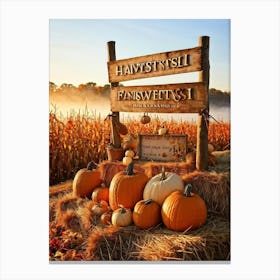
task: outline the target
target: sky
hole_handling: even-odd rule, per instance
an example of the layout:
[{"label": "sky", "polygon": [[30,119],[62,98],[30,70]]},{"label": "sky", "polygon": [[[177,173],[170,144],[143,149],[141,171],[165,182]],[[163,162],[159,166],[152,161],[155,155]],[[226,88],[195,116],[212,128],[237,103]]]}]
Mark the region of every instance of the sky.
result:
[{"label": "sky", "polygon": [[[70,83],[76,86],[83,83],[94,82],[101,86],[109,83],[107,69],[107,41],[116,41],[116,59],[122,59],[169,51],[192,48],[198,46],[198,40],[200,36],[210,36],[210,42],[209,56],[210,62],[210,78],[209,87],[219,89],[223,91],[230,91],[230,19],[196,19],[49,19],[49,80],[59,86],[63,83]],[[137,85],[194,82],[198,81],[198,72],[168,76],[122,82],[123,85]]]}]

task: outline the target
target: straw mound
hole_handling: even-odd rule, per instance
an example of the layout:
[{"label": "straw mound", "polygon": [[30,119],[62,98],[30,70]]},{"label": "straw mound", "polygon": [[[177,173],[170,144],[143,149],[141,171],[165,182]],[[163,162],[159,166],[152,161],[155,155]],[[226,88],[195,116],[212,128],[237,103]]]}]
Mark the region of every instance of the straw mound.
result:
[{"label": "straw mound", "polygon": [[90,261],[130,260],[145,261],[176,260],[229,260],[230,250],[230,224],[229,220],[209,211],[207,221],[205,225],[196,230],[185,232],[177,232],[169,230],[162,224],[148,230],[140,230],[135,225],[123,228],[118,228],[111,225],[107,226],[100,225],[100,217],[93,215],[91,210],[93,202],[87,199],[78,199],[73,197],[69,194],[66,194],[58,198],[54,208],[55,212],[55,218],[52,222],[59,226],[81,234],[83,246],[79,250],[84,255],[84,259]]},{"label": "straw mound", "polygon": [[185,184],[190,183],[193,187],[193,192],[198,194],[205,200],[208,210],[216,213],[224,217],[229,218],[230,210],[230,178],[229,173],[219,173],[203,172],[195,171],[188,174],[183,175],[182,177]]},{"label": "straw mound", "polygon": [[118,228],[111,226],[105,228],[97,227],[93,230],[87,240],[86,251],[86,260],[124,260],[153,261],[174,260],[178,261],[195,260],[230,260],[230,241],[229,222],[223,218],[211,215],[204,226],[195,231],[184,233],[170,231],[164,227],[160,227],[150,230],[140,230],[133,226],[125,228]]}]

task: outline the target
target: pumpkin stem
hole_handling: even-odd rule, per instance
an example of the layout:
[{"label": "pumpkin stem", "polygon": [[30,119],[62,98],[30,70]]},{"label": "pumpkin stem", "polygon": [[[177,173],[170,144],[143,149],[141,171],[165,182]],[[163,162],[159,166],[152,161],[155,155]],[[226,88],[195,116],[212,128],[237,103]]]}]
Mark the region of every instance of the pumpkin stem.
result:
[{"label": "pumpkin stem", "polygon": [[160,180],[162,181],[166,179],[165,167],[163,165],[162,170],[161,176]]},{"label": "pumpkin stem", "polygon": [[93,161],[90,161],[87,166],[87,170],[91,170],[96,169],[98,165]]},{"label": "pumpkin stem", "polygon": [[191,197],[192,184],[191,186],[191,184],[187,184],[184,191],[184,195],[187,197]]},{"label": "pumpkin stem", "polygon": [[149,198],[151,199],[147,199],[144,203],[146,205],[150,204],[153,200],[154,199]]},{"label": "pumpkin stem", "polygon": [[120,212],[122,214],[126,213],[126,210],[124,206],[123,205],[119,205],[121,209]]},{"label": "pumpkin stem", "polygon": [[132,162],[128,164],[126,171],[126,175],[132,176],[133,175],[134,175],[133,169],[134,165],[134,163],[132,160]]}]

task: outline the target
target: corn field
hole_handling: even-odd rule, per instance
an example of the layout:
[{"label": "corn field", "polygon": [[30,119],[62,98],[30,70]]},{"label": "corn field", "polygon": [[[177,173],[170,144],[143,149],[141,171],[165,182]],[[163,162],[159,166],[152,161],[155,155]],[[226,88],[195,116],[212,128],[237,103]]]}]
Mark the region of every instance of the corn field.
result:
[{"label": "corn field", "polygon": [[[106,148],[110,141],[110,126],[109,119],[105,119],[100,116],[80,113],[65,117],[58,117],[55,113],[51,112],[49,114],[49,171],[50,185],[56,184],[63,181],[74,178],[74,176],[79,169],[86,167],[88,162],[92,160],[98,163],[107,159]],[[137,138],[139,134],[150,133],[157,133],[158,129],[163,125],[167,128],[170,134],[188,134],[188,147],[191,149],[196,147],[196,137],[197,127],[196,122],[180,121],[163,121],[158,118],[153,118],[150,123],[144,125],[139,120],[133,119],[128,119],[123,122],[128,129],[129,134]],[[220,122],[210,122],[209,126],[208,139],[209,143],[213,144],[216,150],[221,150],[230,149],[230,123]]]}]

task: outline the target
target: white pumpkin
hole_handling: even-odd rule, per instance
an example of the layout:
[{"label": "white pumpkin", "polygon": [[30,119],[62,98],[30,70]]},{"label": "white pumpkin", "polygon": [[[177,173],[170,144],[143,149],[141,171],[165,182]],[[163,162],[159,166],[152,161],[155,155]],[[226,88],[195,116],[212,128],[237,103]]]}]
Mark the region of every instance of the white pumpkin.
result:
[{"label": "white pumpkin", "polygon": [[162,173],[156,175],[149,180],[146,185],[143,192],[143,198],[144,200],[151,199],[158,203],[160,205],[162,205],[166,197],[173,192],[179,190],[184,190],[184,183],[182,179],[178,174],[171,172],[165,172],[164,167],[163,168]]},{"label": "white pumpkin", "polygon": [[167,133],[167,129],[165,127],[161,127],[160,129],[159,127],[158,134],[161,135],[165,135]]},{"label": "white pumpkin", "polygon": [[124,165],[128,165],[132,162],[132,158],[127,156],[123,157],[122,161]]},{"label": "white pumpkin", "polygon": [[125,153],[125,157],[129,157],[132,158],[136,155],[135,154],[133,150],[127,150]]},{"label": "white pumpkin", "polygon": [[133,221],[132,218],[132,213],[130,209],[127,209],[123,207],[121,207],[117,209],[112,213],[112,217],[111,219],[112,225],[120,227],[123,227],[131,225]]}]

